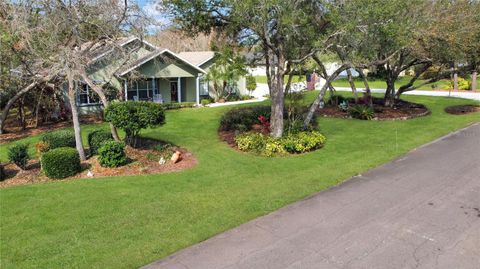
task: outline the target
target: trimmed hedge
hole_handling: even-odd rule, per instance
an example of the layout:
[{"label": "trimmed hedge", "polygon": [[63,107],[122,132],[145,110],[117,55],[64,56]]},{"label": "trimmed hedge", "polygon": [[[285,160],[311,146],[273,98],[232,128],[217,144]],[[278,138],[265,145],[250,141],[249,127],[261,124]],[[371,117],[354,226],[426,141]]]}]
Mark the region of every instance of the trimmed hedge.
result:
[{"label": "trimmed hedge", "polygon": [[42,141],[48,144],[48,149],[50,150],[62,147],[68,147],[75,148],[76,145],[74,131],[72,130],[62,130],[58,131],[52,132],[46,134],[42,136]]},{"label": "trimmed hedge", "polygon": [[90,133],[89,133],[87,138],[90,151],[90,155],[94,155],[98,154],[98,149],[105,143],[109,141],[113,141],[113,137],[110,131],[104,130],[96,130]]},{"label": "trimmed hedge", "polygon": [[185,108],[191,108],[196,106],[196,103],[194,102],[183,102],[177,103],[179,102],[175,102],[173,103],[166,103],[162,105],[166,110],[176,109]]},{"label": "trimmed hedge", "polygon": [[81,167],[79,155],[75,148],[65,147],[61,147],[49,151],[43,154],[41,158],[41,165],[44,172],[46,176],[50,178],[59,179],[75,175],[76,174],[81,171]]},{"label": "trimmed hedge", "polygon": [[127,163],[127,160],[125,152],[125,147],[124,143],[113,141],[106,141],[98,150],[99,157],[98,158],[100,165],[104,167],[118,167]]},{"label": "trimmed hedge", "polygon": [[10,162],[12,162],[17,165],[20,169],[25,170],[26,170],[27,164],[30,157],[28,153],[28,145],[26,144],[17,144],[15,145],[14,145],[8,149],[8,158]]}]

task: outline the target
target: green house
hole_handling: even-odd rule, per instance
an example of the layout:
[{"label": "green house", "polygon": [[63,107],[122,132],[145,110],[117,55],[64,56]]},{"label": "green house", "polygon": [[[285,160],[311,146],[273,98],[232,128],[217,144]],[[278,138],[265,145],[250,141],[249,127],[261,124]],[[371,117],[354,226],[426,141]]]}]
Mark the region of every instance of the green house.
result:
[{"label": "green house", "polygon": [[[103,46],[92,50],[92,55],[88,70],[88,76],[96,83],[107,86],[116,94],[115,99],[126,100],[141,100],[161,103],[182,102],[194,102],[199,105],[201,99],[210,95],[211,83],[205,80],[209,69],[215,61],[215,51],[200,51],[175,53],[167,49],[159,48],[143,40],[133,37],[119,40],[107,46]],[[77,81],[77,105],[81,114],[100,111],[102,107],[99,99],[86,83]],[[235,83],[239,94],[246,94],[244,77]]]}]

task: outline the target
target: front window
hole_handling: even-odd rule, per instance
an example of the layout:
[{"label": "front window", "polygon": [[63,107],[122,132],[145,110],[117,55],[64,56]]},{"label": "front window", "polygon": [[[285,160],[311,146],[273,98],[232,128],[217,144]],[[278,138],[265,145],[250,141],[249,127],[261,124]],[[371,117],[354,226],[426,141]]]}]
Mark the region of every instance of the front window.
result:
[{"label": "front window", "polygon": [[77,95],[78,93],[78,104],[81,105],[86,105],[99,104],[100,102],[98,95],[86,84],[84,83],[79,83],[78,88]]},{"label": "front window", "polygon": [[200,78],[199,96],[200,95],[209,95],[209,91],[208,87],[209,85],[208,80],[207,80],[204,78]]},{"label": "front window", "polygon": [[152,101],[154,96],[154,81],[151,79],[143,79],[145,80],[140,80],[130,81],[128,85],[127,96],[127,100],[131,100]]}]

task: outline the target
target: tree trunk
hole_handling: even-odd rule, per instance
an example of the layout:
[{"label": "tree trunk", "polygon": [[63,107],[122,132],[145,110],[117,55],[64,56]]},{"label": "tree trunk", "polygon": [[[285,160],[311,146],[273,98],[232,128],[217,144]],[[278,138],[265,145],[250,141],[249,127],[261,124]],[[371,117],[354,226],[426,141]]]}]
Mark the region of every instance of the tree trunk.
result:
[{"label": "tree trunk", "polygon": [[[88,84],[90,88],[94,90],[94,92],[98,95],[102,102],[105,110],[107,108],[109,104],[108,100],[105,95],[102,88],[97,85],[87,76],[85,72],[82,72],[81,75],[83,80]],[[116,128],[112,123],[109,123],[110,127],[111,133],[115,141],[120,141],[120,140],[117,129]]]},{"label": "tree trunk", "polygon": [[346,69],[348,80],[354,96],[355,104],[358,104],[358,95],[356,87],[354,83],[353,77],[351,71],[351,69]]},{"label": "tree trunk", "polygon": [[25,112],[24,99],[25,98],[22,98],[19,103],[18,106],[18,117],[19,123],[21,127],[22,130],[25,130],[26,128]]},{"label": "tree trunk", "polygon": [[309,125],[313,118],[313,116],[318,107],[319,107],[320,103],[323,99],[327,89],[329,88],[329,86],[334,79],[342,72],[347,68],[350,68],[350,66],[346,64],[343,64],[342,66],[338,68],[335,72],[330,75],[321,89],[319,94],[310,107],[306,117],[304,121],[303,128],[307,129]]},{"label": "tree trunk", "polygon": [[453,89],[454,91],[458,91],[458,74],[455,70],[455,72],[453,76],[454,85]]},{"label": "tree trunk", "polygon": [[392,108],[395,102],[395,78],[394,80],[391,74],[388,74],[386,84],[387,82],[387,87],[384,98],[384,105]]},{"label": "tree trunk", "polygon": [[68,74],[68,94],[70,106],[71,108],[72,118],[74,129],[75,138],[76,144],[76,148],[79,154],[80,160],[85,161],[86,157],[84,149],[83,144],[81,133],[81,129],[77,107],[76,100],[76,89],[71,74]]},{"label": "tree trunk", "polygon": [[6,118],[7,118],[9,110],[16,101],[26,93],[33,89],[39,84],[44,82],[48,82],[50,80],[55,76],[52,74],[38,81],[34,81],[24,88],[16,93],[7,103],[2,112],[0,119],[0,134],[3,134],[4,127]]},{"label": "tree trunk", "polygon": [[475,71],[473,71],[471,78],[472,78],[471,85],[471,91],[476,91],[477,89],[477,72]]},{"label": "tree trunk", "polygon": [[38,128],[39,122],[39,115],[41,103],[43,95],[44,89],[43,87],[40,93],[40,94],[40,95],[37,101],[37,104],[35,108],[35,121],[34,128]]},{"label": "tree trunk", "polygon": [[277,69],[274,75],[270,77],[271,81],[271,112],[270,123],[271,131],[270,135],[275,138],[280,138],[283,134],[284,123],[283,119],[284,105],[284,80],[283,82],[285,60],[284,56],[281,51],[278,56],[278,60],[276,65]]},{"label": "tree trunk", "polygon": [[359,74],[360,77],[363,81],[365,89],[365,96],[367,100],[366,100],[368,104],[372,109],[373,107],[373,100],[371,94],[371,90],[369,86],[369,84],[367,78],[364,73],[362,69],[356,69],[356,70]]}]

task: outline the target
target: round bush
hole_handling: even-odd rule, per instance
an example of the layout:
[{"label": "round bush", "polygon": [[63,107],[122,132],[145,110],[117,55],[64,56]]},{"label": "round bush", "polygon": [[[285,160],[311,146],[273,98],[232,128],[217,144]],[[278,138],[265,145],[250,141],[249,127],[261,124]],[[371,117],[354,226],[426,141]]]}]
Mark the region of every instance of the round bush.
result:
[{"label": "round bush", "polygon": [[258,119],[260,116],[264,116],[265,118],[269,119],[271,114],[271,110],[269,106],[254,106],[252,107],[245,107],[235,108],[229,111],[223,115],[221,121],[220,125],[222,130],[228,131],[233,130],[238,130],[242,131],[251,130],[252,126],[260,123]]},{"label": "round bush", "polygon": [[76,145],[74,131],[72,130],[62,130],[58,131],[52,132],[46,134],[42,137],[42,141],[48,144],[48,149],[50,150],[62,147],[70,147],[75,148]]},{"label": "round bush", "polygon": [[117,167],[126,164],[127,160],[125,152],[125,146],[123,143],[114,141],[106,141],[98,150],[99,157],[98,158],[100,165],[104,167]]},{"label": "round bush", "polygon": [[8,157],[9,161],[15,163],[20,169],[25,170],[27,166],[28,161],[30,157],[28,153],[28,145],[26,144],[18,144],[14,145],[8,149]]},{"label": "round bush", "polygon": [[50,178],[59,179],[67,177],[72,176],[80,172],[81,168],[79,155],[76,149],[68,147],[61,147],[49,151],[43,154],[41,158],[41,165],[44,172],[46,176]]},{"label": "round bush", "polygon": [[91,156],[92,155],[94,155],[98,154],[98,150],[105,142],[109,141],[113,141],[113,137],[110,131],[102,130],[96,130],[90,133],[89,133],[87,138]]},{"label": "round bush", "polygon": [[112,123],[116,127],[124,130],[126,134],[126,142],[130,145],[135,145],[137,135],[139,134],[140,130],[150,127],[151,128],[162,125],[165,123],[164,107],[160,104],[143,101],[128,101],[124,102],[115,102],[109,105],[105,110],[105,120]]}]

